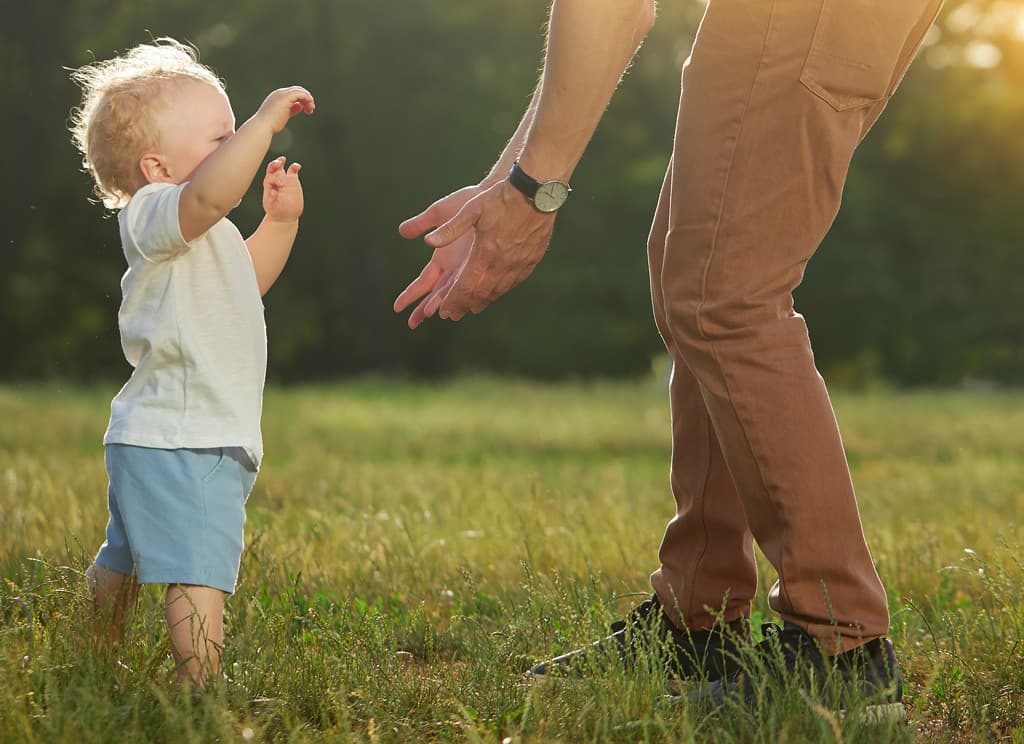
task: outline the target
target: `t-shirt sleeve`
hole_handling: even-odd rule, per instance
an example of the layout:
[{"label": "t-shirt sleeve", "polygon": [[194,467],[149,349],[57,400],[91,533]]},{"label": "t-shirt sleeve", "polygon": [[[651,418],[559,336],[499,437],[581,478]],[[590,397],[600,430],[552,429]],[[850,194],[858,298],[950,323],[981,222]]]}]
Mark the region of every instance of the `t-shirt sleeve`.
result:
[{"label": "t-shirt sleeve", "polygon": [[182,236],[179,218],[179,197],[185,185],[161,184],[149,184],[137,192],[124,209],[123,230],[123,240],[130,246],[146,261],[157,262],[168,260],[188,251],[192,247]]}]

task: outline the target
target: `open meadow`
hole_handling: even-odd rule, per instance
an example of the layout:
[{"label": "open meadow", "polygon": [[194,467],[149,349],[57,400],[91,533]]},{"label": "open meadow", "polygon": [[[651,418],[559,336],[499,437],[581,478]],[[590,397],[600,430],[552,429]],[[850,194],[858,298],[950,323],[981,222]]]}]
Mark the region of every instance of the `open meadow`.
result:
[{"label": "open meadow", "polygon": [[[869,392],[834,396],[870,544],[889,594],[893,634],[906,680],[908,726],[878,726],[851,715],[841,717],[788,690],[751,712],[735,704],[715,713],[673,699],[657,669],[631,675],[611,667],[574,686],[525,688],[521,676],[535,661],[597,638],[647,594],[664,524],[674,511],[667,483],[670,439],[664,381],[550,385],[469,378],[438,384],[369,381],[268,391],[264,412],[265,462],[251,498],[239,589],[227,604],[226,682],[196,701],[175,689],[158,589],[146,589],[116,659],[102,655],[88,643],[84,570],[102,539],[106,516],[106,485],[101,442],[114,387],[0,387],[0,742],[478,741],[827,742],[1024,740],[1024,392]],[[754,620],[771,620],[761,591]],[[761,560],[762,591],[774,578]]]}]

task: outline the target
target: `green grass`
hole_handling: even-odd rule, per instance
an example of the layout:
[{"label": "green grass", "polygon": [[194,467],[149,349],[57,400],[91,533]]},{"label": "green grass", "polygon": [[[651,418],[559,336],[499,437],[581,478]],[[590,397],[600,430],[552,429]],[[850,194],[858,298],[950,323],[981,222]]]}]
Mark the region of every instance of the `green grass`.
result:
[{"label": "green grass", "polygon": [[[752,712],[735,706],[717,713],[672,703],[657,671],[630,676],[611,668],[574,687],[523,689],[519,677],[534,661],[597,638],[647,592],[664,524],[673,512],[667,481],[669,445],[666,391],[657,383],[540,385],[467,378],[439,386],[378,382],[268,391],[264,416],[267,457],[252,496],[239,590],[228,602],[226,668],[233,682],[194,703],[175,689],[157,589],[146,590],[115,663],[93,649],[85,632],[84,570],[101,540],[107,512],[101,441],[113,388],[0,387],[0,741],[214,741],[600,741],[1024,741],[1024,571],[1019,548],[1024,530],[1024,393],[837,394],[835,402],[860,498],[865,530],[889,593],[895,639],[906,678],[910,726],[881,728],[817,709],[794,691],[783,691]],[[771,568],[761,561],[762,587],[772,580]],[[770,617],[762,595],[754,613]]]}]

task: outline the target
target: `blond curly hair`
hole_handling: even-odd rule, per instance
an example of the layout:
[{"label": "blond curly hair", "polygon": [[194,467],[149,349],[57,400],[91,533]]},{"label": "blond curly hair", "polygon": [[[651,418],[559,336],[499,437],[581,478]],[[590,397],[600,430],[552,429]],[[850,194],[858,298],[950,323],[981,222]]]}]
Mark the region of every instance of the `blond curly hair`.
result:
[{"label": "blond curly hair", "polygon": [[96,193],[107,208],[121,208],[144,183],[139,166],[140,157],[148,150],[160,146],[154,113],[163,103],[162,96],[169,83],[185,80],[203,81],[224,91],[224,84],[210,68],[200,63],[197,50],[167,36],[135,47],[120,56],[86,65],[71,72],[71,77],[83,90],[82,104],[72,112],[70,128],[73,142],[83,157],[83,167],[93,177]]}]

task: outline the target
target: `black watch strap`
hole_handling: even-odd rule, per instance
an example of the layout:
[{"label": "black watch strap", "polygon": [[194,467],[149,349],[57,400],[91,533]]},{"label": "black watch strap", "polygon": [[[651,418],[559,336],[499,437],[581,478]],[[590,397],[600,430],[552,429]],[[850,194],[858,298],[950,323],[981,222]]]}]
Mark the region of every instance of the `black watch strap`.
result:
[{"label": "black watch strap", "polygon": [[556,180],[539,182],[524,172],[517,161],[513,165],[509,173],[508,179],[509,183],[523,194],[533,205],[538,211],[549,214],[558,210],[565,202],[572,189],[567,183]]},{"label": "black watch strap", "polygon": [[508,179],[511,184],[528,198],[532,201],[535,196],[537,191],[541,184],[523,171],[517,159],[514,163],[509,173]]}]

